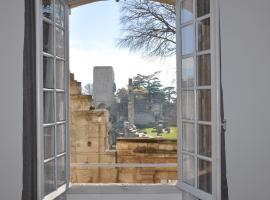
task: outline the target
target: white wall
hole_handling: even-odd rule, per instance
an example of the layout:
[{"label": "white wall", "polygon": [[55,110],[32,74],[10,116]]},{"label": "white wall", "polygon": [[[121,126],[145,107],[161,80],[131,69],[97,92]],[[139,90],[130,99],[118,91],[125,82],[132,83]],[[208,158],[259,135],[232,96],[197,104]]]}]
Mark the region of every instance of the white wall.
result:
[{"label": "white wall", "polygon": [[22,88],[23,90],[22,81],[23,55],[24,19],[24,0],[1,0],[0,3],[0,93],[0,142],[0,200],[18,200],[21,198],[22,182],[22,111],[23,99]]},{"label": "white wall", "polygon": [[222,57],[222,75],[224,91],[225,115],[227,122],[226,142],[227,170],[229,189],[229,196],[230,200],[270,200],[270,0],[220,0],[221,4],[221,25]]}]

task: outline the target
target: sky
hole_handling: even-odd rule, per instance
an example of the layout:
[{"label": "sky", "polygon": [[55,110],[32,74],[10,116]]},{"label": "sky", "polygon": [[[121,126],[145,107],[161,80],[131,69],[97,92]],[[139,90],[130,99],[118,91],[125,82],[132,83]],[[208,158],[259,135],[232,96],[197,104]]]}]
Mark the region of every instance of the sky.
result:
[{"label": "sky", "polygon": [[70,21],[70,71],[75,74],[75,80],[82,82],[82,86],[93,82],[93,66],[112,66],[114,70],[116,86],[118,89],[126,86],[128,82],[128,79],[133,77],[138,73],[146,75],[152,74],[156,71],[162,71],[159,77],[164,86],[175,86],[175,65],[176,60],[174,56],[166,59],[156,59],[143,57],[141,52],[137,53],[131,52],[127,49],[120,48],[116,46],[117,40],[121,35],[121,27],[119,23],[120,15],[120,4],[113,1],[108,1],[104,2],[97,2],[78,7],[71,10]]}]

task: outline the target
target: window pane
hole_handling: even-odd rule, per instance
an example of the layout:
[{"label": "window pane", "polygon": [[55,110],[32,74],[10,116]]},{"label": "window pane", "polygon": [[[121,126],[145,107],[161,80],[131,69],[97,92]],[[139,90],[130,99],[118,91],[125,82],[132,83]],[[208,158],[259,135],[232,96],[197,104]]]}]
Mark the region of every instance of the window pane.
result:
[{"label": "window pane", "polygon": [[191,156],[187,155],[183,155],[183,182],[184,182],[190,185],[195,186],[195,158]]},{"label": "window pane", "polygon": [[57,161],[57,187],[59,187],[64,184],[65,184],[66,180],[66,176],[65,173],[66,175],[65,166],[65,156],[58,158]]},{"label": "window pane", "polygon": [[50,19],[53,19],[53,9],[52,0],[42,0],[42,6],[43,16]]},{"label": "window pane", "polygon": [[198,51],[201,51],[210,49],[210,20],[209,18],[204,20],[203,20],[198,23]]},{"label": "window pane", "polygon": [[64,5],[59,2],[61,1],[57,0],[56,0],[55,5],[55,19],[56,23],[62,26],[63,28],[64,26],[65,13]]},{"label": "window pane", "polygon": [[198,152],[199,154],[204,156],[211,157],[211,126],[209,125],[198,125]]},{"label": "window pane", "polygon": [[64,47],[64,31],[58,28],[56,28],[56,55],[62,58],[66,57],[64,56],[65,52]]},{"label": "window pane", "polygon": [[206,192],[211,193],[212,193],[212,166],[211,162],[206,161],[204,160],[198,159],[198,188]]},{"label": "window pane", "polygon": [[43,110],[44,116],[44,123],[53,123],[54,121],[54,93],[52,92],[44,92],[44,98],[43,96],[44,102],[43,101],[44,107],[44,112]]},{"label": "window pane", "polygon": [[193,87],[194,85],[195,75],[194,62],[194,58],[192,57],[185,59],[182,60],[182,88]]},{"label": "window pane", "polygon": [[200,17],[204,15],[209,14],[210,10],[210,1],[208,0],[197,0],[197,17]]},{"label": "window pane", "polygon": [[57,107],[56,109],[57,121],[61,121],[65,120],[65,93],[57,93],[56,96],[56,101]]},{"label": "window pane", "polygon": [[59,89],[64,89],[65,87],[65,81],[64,77],[65,73],[65,62],[60,60],[57,60],[56,63],[56,88]]},{"label": "window pane", "polygon": [[183,28],[182,29],[182,55],[186,55],[194,52],[194,29],[193,25],[188,25],[190,26],[187,26]]},{"label": "window pane", "polygon": [[198,56],[198,61],[197,59],[198,65],[198,86],[210,86],[211,84],[211,58],[210,54],[208,54],[204,55]]},{"label": "window pane", "polygon": [[183,139],[182,137],[183,143],[183,150],[186,151],[193,153],[195,152],[195,129],[194,124],[188,123],[183,123],[182,131]]},{"label": "window pane", "polygon": [[53,54],[53,26],[50,24],[46,22],[43,22],[43,51],[47,53]]},{"label": "window pane", "polygon": [[184,23],[189,21],[193,19],[193,0],[184,0],[182,4],[181,17],[181,23]]},{"label": "window pane", "polygon": [[195,111],[195,99],[194,92],[192,91],[182,91],[182,102],[181,100],[182,106],[182,115],[183,119],[189,119],[193,120],[195,115],[194,113]]},{"label": "window pane", "polygon": [[46,196],[48,194],[55,190],[55,164],[54,160],[53,160],[49,162],[44,164],[44,192]]},{"label": "window pane", "polygon": [[46,159],[50,158],[54,156],[54,144],[55,146],[54,139],[54,127],[45,127],[44,130],[44,159]]},{"label": "window pane", "polygon": [[43,88],[47,88],[51,89],[54,88],[54,73],[53,60],[52,58],[44,57],[43,58]]},{"label": "window pane", "polygon": [[211,91],[209,90],[198,90],[198,120],[201,121],[211,121]]},{"label": "window pane", "polygon": [[57,128],[57,153],[58,154],[65,152],[65,126],[67,125],[63,124],[62,125],[58,125]]}]

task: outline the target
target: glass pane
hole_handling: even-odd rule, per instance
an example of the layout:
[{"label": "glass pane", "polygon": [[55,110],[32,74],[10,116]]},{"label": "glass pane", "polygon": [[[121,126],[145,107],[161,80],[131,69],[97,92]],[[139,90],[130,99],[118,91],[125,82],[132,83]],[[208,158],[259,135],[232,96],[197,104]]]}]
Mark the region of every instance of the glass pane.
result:
[{"label": "glass pane", "polygon": [[211,121],[211,91],[209,90],[198,90],[198,120],[201,121]]},{"label": "glass pane", "polygon": [[182,4],[181,17],[181,23],[184,23],[189,21],[193,19],[193,0],[184,0]]},{"label": "glass pane", "polygon": [[64,179],[66,179],[65,166],[65,156],[58,158],[57,161],[57,185],[58,187],[64,184],[65,184],[66,180]]},{"label": "glass pane", "polygon": [[198,51],[201,51],[210,49],[210,19],[208,18],[199,22],[198,23]]},{"label": "glass pane", "polygon": [[195,75],[194,62],[194,58],[192,57],[185,59],[182,60],[182,88],[193,87],[194,85]]},{"label": "glass pane", "polygon": [[56,109],[57,121],[61,121],[65,120],[65,93],[57,93],[56,96],[56,103],[57,107]]},{"label": "glass pane", "polygon": [[210,54],[208,54],[204,55],[198,56],[198,61],[197,59],[198,65],[198,86],[210,86],[211,84],[211,58]]},{"label": "glass pane", "polygon": [[211,157],[211,126],[209,125],[198,125],[198,152],[199,154],[204,156]]},{"label": "glass pane", "polygon": [[47,88],[51,89],[54,88],[54,73],[53,60],[52,58],[44,57],[43,58],[43,88]]},{"label": "glass pane", "polygon": [[182,115],[183,119],[188,119],[193,120],[195,115],[194,113],[195,111],[195,96],[193,91],[182,91],[182,102],[181,100],[182,106]]},{"label": "glass pane", "polygon": [[65,152],[65,126],[67,125],[63,124],[62,125],[58,125],[57,128],[57,153],[58,154]]},{"label": "glass pane", "polygon": [[188,123],[183,123],[182,132],[183,130],[182,136],[183,134],[183,150],[186,151],[193,153],[195,152],[195,128],[194,124]]},{"label": "glass pane", "polygon": [[187,26],[183,28],[182,29],[182,36],[181,34],[182,40],[182,55],[186,55],[194,52],[194,29],[193,25],[188,25],[190,26]]},{"label": "glass pane", "polygon": [[45,127],[44,130],[44,159],[46,159],[50,158],[54,156],[54,144],[55,146],[54,139],[54,127]]},{"label": "glass pane", "polygon": [[55,169],[54,171],[55,167],[55,163],[53,159],[52,161],[49,162],[44,164],[44,192],[46,196],[48,194],[55,190]]},{"label": "glass pane", "polygon": [[43,51],[47,53],[53,54],[53,26],[50,24],[46,22],[43,22]]},{"label": "glass pane", "polygon": [[57,0],[56,0],[55,5],[55,19],[56,23],[63,27],[64,27],[65,11],[64,5],[59,2],[61,1]]},{"label": "glass pane", "polygon": [[43,16],[50,19],[53,19],[53,7],[52,0],[42,0],[42,6]]},{"label": "glass pane", "polygon": [[44,112],[43,110],[44,116],[44,123],[53,123],[54,121],[54,93],[52,92],[44,92],[44,98],[43,96],[44,103],[43,101],[44,106],[43,104]]},{"label": "glass pane", "polygon": [[211,162],[206,161],[204,160],[198,159],[198,188],[206,192],[211,193],[212,193],[212,166]]},{"label": "glass pane", "polygon": [[200,17],[204,15],[209,14],[210,10],[210,0],[197,0],[197,17]]},{"label": "glass pane", "polygon": [[65,81],[64,77],[65,73],[65,62],[60,60],[57,60],[56,63],[56,88],[59,89],[64,89],[65,87]]},{"label": "glass pane", "polygon": [[191,156],[187,155],[183,155],[183,182],[184,182],[190,185],[195,186],[195,158]]},{"label": "glass pane", "polygon": [[64,43],[64,31],[58,28],[56,28],[56,55],[59,57],[63,58],[65,57],[64,54],[65,56]]}]

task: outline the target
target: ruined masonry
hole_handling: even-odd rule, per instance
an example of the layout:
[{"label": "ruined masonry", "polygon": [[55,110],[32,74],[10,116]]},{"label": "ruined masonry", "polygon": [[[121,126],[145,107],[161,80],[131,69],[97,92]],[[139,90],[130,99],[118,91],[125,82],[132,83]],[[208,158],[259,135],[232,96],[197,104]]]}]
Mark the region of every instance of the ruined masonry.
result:
[{"label": "ruined masonry", "polygon": [[[92,95],[81,95],[81,84],[74,79],[74,74],[70,74],[70,133],[71,155],[71,183],[151,183],[171,182],[169,180],[177,180],[177,170],[175,167],[163,168],[100,168],[93,166],[102,163],[112,164],[119,163],[177,163],[177,143],[175,140],[140,138],[118,138],[116,144],[116,150],[109,150],[107,140],[108,142],[108,124],[109,114],[106,109],[89,110],[92,104]],[[81,166],[84,164],[93,164],[91,165]],[[80,164],[80,166],[74,166],[74,164]]]}]

